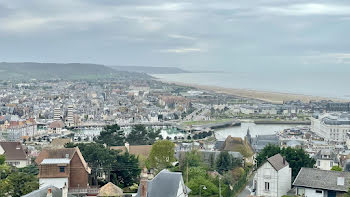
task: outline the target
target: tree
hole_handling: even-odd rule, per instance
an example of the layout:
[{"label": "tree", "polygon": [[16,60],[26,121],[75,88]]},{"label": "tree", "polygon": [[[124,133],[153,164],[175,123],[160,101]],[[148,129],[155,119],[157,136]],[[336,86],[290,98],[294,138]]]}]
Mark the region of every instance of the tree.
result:
[{"label": "tree", "polygon": [[342,171],[344,170],[340,167],[338,166],[334,166],[330,169],[333,171]]},{"label": "tree", "polygon": [[3,165],[4,164],[6,160],[5,155],[0,155],[0,165]]},{"label": "tree", "polygon": [[241,166],[241,162],[237,159],[235,158],[226,151],[222,151],[224,152],[220,152],[219,156],[216,161],[216,168],[219,173],[222,174],[227,171],[231,170],[236,167]]},{"label": "tree", "polygon": [[160,130],[148,129],[143,125],[136,125],[132,127],[132,130],[128,135],[126,139],[127,142],[132,145],[149,145],[153,144],[156,140],[158,138],[160,138]]},{"label": "tree", "polygon": [[121,146],[125,144],[125,134],[123,130],[120,130],[120,129],[119,125],[115,124],[116,125],[109,125],[104,127],[103,131],[101,131],[100,135],[97,139],[96,142],[101,144],[105,144],[108,146]]},{"label": "tree", "polygon": [[117,155],[117,160],[113,166],[112,169],[112,177],[116,179],[116,180],[112,182],[117,182],[119,186],[127,187],[132,185],[137,182],[138,182],[138,177],[140,174],[141,170],[139,167],[139,163],[138,158],[137,158],[133,155],[131,155],[127,152],[123,153],[125,154],[121,154]]},{"label": "tree", "polygon": [[184,158],[180,160],[180,166],[183,171],[187,166],[190,167],[196,167],[200,166],[201,162],[201,158],[198,152],[199,151],[193,150],[189,152],[185,152],[185,154]]},{"label": "tree", "polygon": [[[200,192],[199,190],[201,190],[201,194],[203,196],[213,196],[218,194],[218,189],[217,185],[213,183],[210,179],[207,178],[202,176],[198,176],[189,181],[188,186],[191,190],[192,190],[191,195],[198,195]],[[203,186],[207,187],[206,188],[204,191]],[[200,188],[201,187],[203,188]]]},{"label": "tree", "polygon": [[176,161],[174,156],[175,150],[175,144],[167,140],[161,140],[163,141],[158,141],[152,145],[152,148],[148,159],[146,163],[149,168],[154,168],[158,171],[162,171],[161,170],[171,166],[172,162]]},{"label": "tree", "polygon": [[292,169],[292,174],[293,178],[295,178],[302,167],[306,167],[311,168],[315,165],[315,160],[308,155],[303,149],[299,148],[290,148],[292,147],[282,148],[282,150],[279,146],[273,145],[267,145],[259,154],[257,157],[257,162],[258,166],[260,166],[270,157],[275,155],[279,153],[283,156],[284,156],[289,165]]},{"label": "tree", "polygon": [[31,174],[29,174],[22,172],[17,172],[17,171],[10,174],[6,177],[6,179],[1,180],[0,185],[0,196],[4,196],[19,197],[29,193],[39,188],[39,182],[37,177]]},{"label": "tree", "polygon": [[111,176],[110,177],[113,183],[123,187],[129,186],[136,182],[137,178],[140,173],[139,164],[138,158],[133,155],[126,153],[121,154],[120,151],[111,150],[105,147],[101,144],[91,143],[83,143],[77,144],[69,143],[64,147],[70,148],[78,146],[86,162],[88,163],[92,170],[92,174],[91,172],[96,185],[97,179],[97,173],[101,172]]},{"label": "tree", "polygon": [[20,171],[18,172],[23,172],[29,174],[35,175],[35,176],[39,174],[39,171],[38,166],[34,165],[31,165],[27,166],[23,168],[17,169]]}]

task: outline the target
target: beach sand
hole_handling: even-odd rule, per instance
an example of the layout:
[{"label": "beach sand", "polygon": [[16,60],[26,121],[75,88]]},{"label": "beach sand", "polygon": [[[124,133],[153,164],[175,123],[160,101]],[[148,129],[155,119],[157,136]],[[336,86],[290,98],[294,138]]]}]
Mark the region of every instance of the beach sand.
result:
[{"label": "beach sand", "polygon": [[247,98],[255,99],[263,101],[272,103],[281,104],[285,101],[294,101],[299,100],[303,102],[317,101],[326,100],[331,100],[335,102],[349,102],[349,100],[339,99],[335,98],[331,98],[316,96],[297,94],[284,93],[276,92],[271,92],[254,90],[242,89],[228,88],[224,88],[216,86],[209,86],[205,85],[193,84],[178,82],[169,81],[158,79],[159,80],[165,83],[172,84],[174,84],[182,86],[193,87],[201,90],[214,92],[237,96]]}]

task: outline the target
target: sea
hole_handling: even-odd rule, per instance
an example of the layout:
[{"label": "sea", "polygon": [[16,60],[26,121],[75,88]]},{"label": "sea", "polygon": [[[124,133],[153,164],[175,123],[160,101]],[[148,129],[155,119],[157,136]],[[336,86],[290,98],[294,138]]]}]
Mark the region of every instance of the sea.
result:
[{"label": "sea", "polygon": [[169,82],[179,82],[191,84],[214,86],[226,88],[242,89],[246,89],[260,91],[287,93],[326,97],[350,100],[350,73],[346,72],[299,72],[240,72],[206,72],[204,73],[191,73],[169,74],[154,74],[152,76],[161,80]]}]

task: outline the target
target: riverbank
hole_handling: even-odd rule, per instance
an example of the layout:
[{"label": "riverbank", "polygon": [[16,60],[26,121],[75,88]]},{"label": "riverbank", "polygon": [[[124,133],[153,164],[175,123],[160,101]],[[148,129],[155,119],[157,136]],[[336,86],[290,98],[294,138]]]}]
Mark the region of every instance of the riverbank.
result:
[{"label": "riverbank", "polygon": [[231,95],[247,98],[260,100],[263,101],[277,104],[281,104],[285,101],[288,101],[299,100],[303,102],[317,101],[326,100],[331,100],[337,102],[348,102],[349,100],[334,98],[323,97],[317,96],[298,94],[284,93],[253,90],[246,89],[226,88],[215,86],[203,85],[187,83],[179,82],[169,81],[162,79],[156,79],[165,83],[196,88],[205,91],[209,91],[217,93],[221,93]]},{"label": "riverbank", "polygon": [[288,124],[305,125],[311,125],[311,121],[309,120],[304,121],[302,120],[274,120],[266,119],[262,119],[260,120],[254,120],[254,123],[257,124]]}]

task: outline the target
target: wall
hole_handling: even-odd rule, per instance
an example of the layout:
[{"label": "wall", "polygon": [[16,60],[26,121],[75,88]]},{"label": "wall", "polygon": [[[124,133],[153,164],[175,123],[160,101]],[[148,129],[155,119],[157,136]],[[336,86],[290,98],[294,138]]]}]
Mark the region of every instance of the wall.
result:
[{"label": "wall", "polygon": [[78,188],[78,187],[82,188],[86,188],[88,183],[88,173],[85,169],[77,153],[76,152],[71,160],[70,167],[70,179],[69,188]]},{"label": "wall", "polygon": [[[277,192],[278,188],[277,183],[277,175],[278,175],[276,171],[271,165],[270,163],[266,162],[258,169],[254,179],[255,180],[257,181],[256,190],[256,196],[275,197],[277,197]],[[270,184],[270,189],[269,191],[265,191],[265,182],[269,182]]]},{"label": "wall", "polygon": [[287,194],[287,193],[291,188],[292,171],[290,167],[288,166],[285,167],[279,171],[278,172],[278,196],[282,196]]},{"label": "wall", "polygon": [[323,197],[325,195],[326,191],[322,190],[318,190],[321,191],[323,192],[321,193],[316,193],[316,190],[314,189],[309,188],[305,188],[305,197]]},{"label": "wall", "polygon": [[39,179],[40,189],[50,185],[52,185],[58,188],[64,188],[62,187],[66,184],[68,184],[68,178],[41,178]]},{"label": "wall", "polygon": [[[317,169],[318,168],[324,170],[332,170],[330,169],[334,166],[336,166],[339,164],[332,161],[334,160],[322,160],[318,159],[316,162]],[[333,162],[333,164],[331,167],[330,163]],[[317,164],[320,162],[320,165]]]},{"label": "wall", "polygon": [[28,166],[26,165],[30,165],[29,164],[28,160],[6,160],[6,164],[7,163],[14,166],[18,168],[22,168]]}]

